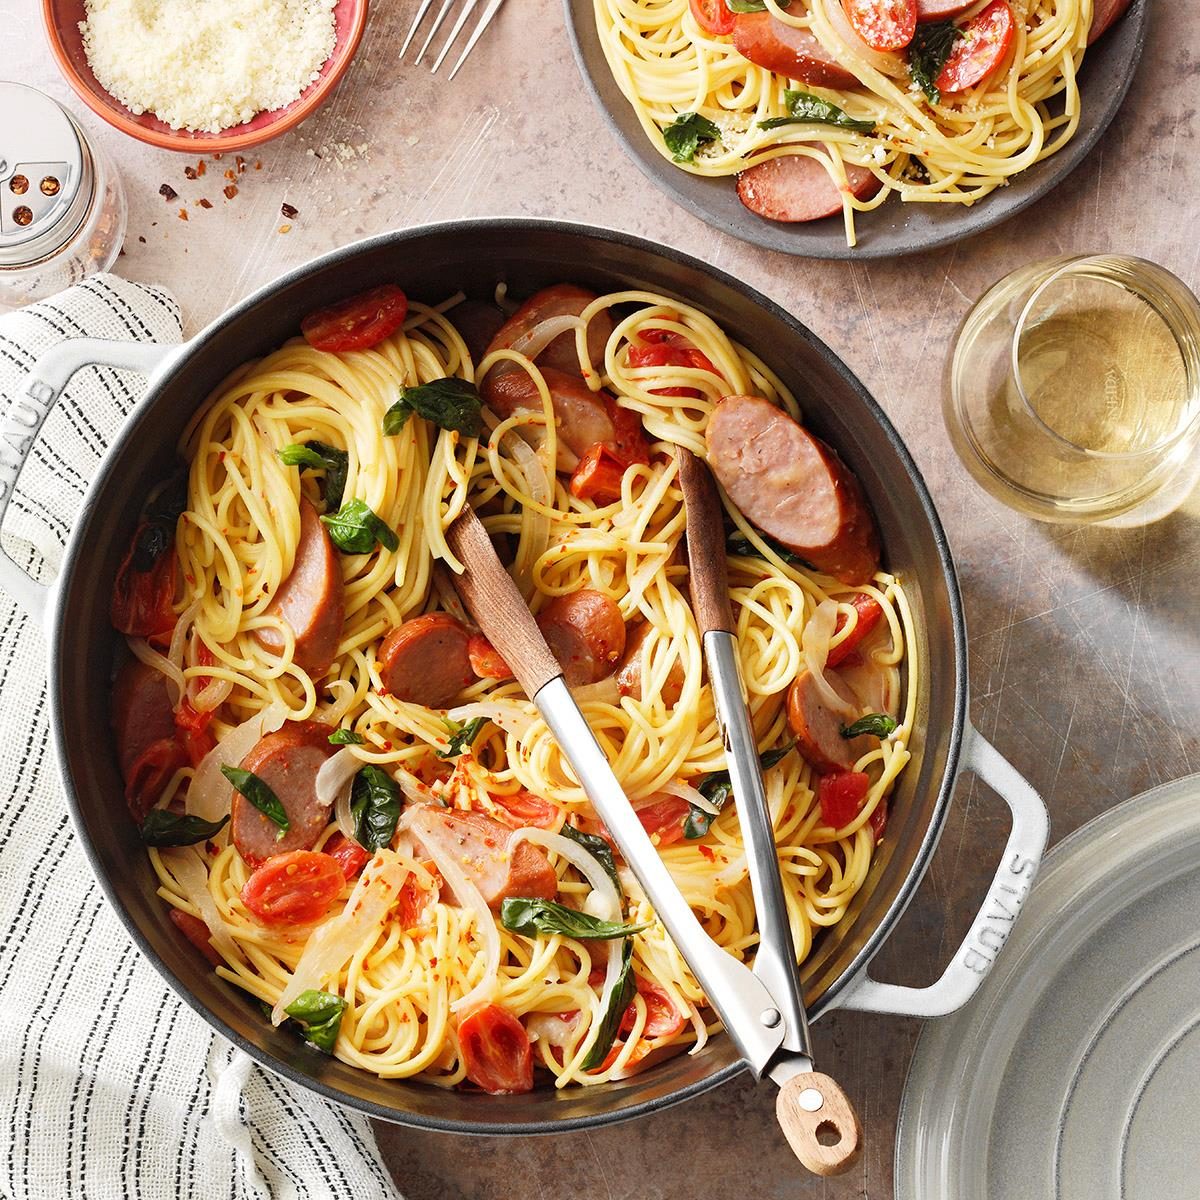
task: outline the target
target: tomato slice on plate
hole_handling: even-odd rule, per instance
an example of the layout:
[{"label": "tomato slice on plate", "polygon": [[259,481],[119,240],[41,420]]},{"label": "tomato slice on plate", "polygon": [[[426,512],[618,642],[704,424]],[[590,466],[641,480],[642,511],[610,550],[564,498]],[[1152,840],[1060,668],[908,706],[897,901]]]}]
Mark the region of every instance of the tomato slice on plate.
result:
[{"label": "tomato slice on plate", "polygon": [[113,627],[123,634],[151,639],[171,634],[176,622],[176,615],[172,607],[176,587],[177,557],[173,546],[161,553],[147,569],[140,569],[137,562],[139,542],[148,523],[143,522],[135,532],[129,548],[117,572],[111,604],[110,617]]},{"label": "tomato slice on plate", "polygon": [[963,30],[963,36],[956,41],[942,70],[934,84],[941,93],[956,93],[978,85],[998,68],[1007,54],[1014,38],[1016,25],[1012,10],[1006,0],[995,0],[974,17]]},{"label": "tomato slice on plate", "polygon": [[468,641],[467,648],[471,669],[478,677],[500,681],[513,679],[513,672],[501,655],[494,648],[487,637],[481,634],[473,634]]},{"label": "tomato slice on plate", "polygon": [[569,487],[571,494],[581,499],[589,499],[600,505],[607,505],[621,498],[623,480],[626,466],[603,442],[594,443],[580,460],[570,478]]},{"label": "tomato slice on plate", "polygon": [[408,300],[402,289],[395,285],[386,284],[354,296],[333,306],[316,311],[302,320],[301,330],[307,342],[315,349],[334,352],[370,348],[397,331],[404,323],[408,310]]},{"label": "tomato slice on plate", "polygon": [[[680,1032],[686,1022],[686,1018],[674,1005],[667,993],[656,984],[640,976],[636,976],[637,989],[645,1004],[647,1012],[646,1023],[641,1036],[648,1040],[671,1037]],[[636,1004],[632,1002],[623,1016],[619,1031],[627,1035],[633,1028],[636,1017]]]},{"label": "tomato slice on plate", "polygon": [[907,47],[912,40],[916,29],[918,10],[917,0],[843,0],[843,7],[854,30],[867,46],[877,51],[886,52],[896,51]]},{"label": "tomato slice on plate", "polygon": [[533,1062],[530,1040],[520,1021],[507,1010],[497,1004],[485,1004],[473,1011],[460,1022],[458,1030],[459,1047],[468,1080],[492,1095],[515,1094],[531,1091],[533,1084]]},{"label": "tomato slice on plate", "polygon": [[370,853],[356,841],[347,837],[339,830],[328,839],[322,851],[338,863],[347,881],[354,879],[361,871],[371,857]]},{"label": "tomato slice on plate", "polygon": [[724,0],[689,0],[691,11],[697,23],[704,32],[716,36],[724,36],[732,33],[734,22],[734,15],[727,6]]},{"label": "tomato slice on plate", "polygon": [[139,826],[160,797],[169,780],[176,771],[189,764],[189,755],[175,737],[156,740],[151,743],[131,765],[125,791],[125,797],[130,812]]},{"label": "tomato slice on plate", "polygon": [[[866,593],[857,593],[850,602],[857,612],[857,621],[854,628],[849,635],[829,651],[826,664],[830,669],[845,664],[865,638],[869,635],[879,622],[883,615],[883,609],[874,598]],[[845,618],[839,613],[835,634],[845,626]]]},{"label": "tomato slice on plate", "polygon": [[684,821],[690,809],[688,802],[680,797],[668,795],[661,799],[637,810],[637,815],[647,833],[652,836],[657,835],[659,847],[668,846],[684,838]]},{"label": "tomato slice on plate", "polygon": [[[628,353],[628,363],[631,368],[672,366],[705,370],[720,377],[711,361],[680,334],[667,330],[651,329],[638,334],[644,344],[631,343]],[[648,388],[652,395],[701,399],[702,394],[698,389],[684,387]]]},{"label": "tomato slice on plate", "polygon": [[844,828],[858,815],[870,786],[870,777],[864,772],[842,771],[820,776],[818,787],[818,798],[823,820],[828,827],[835,830]]},{"label": "tomato slice on plate", "polygon": [[520,789],[516,793],[509,795],[492,795],[493,800],[518,827],[535,827],[550,830],[560,828],[562,816],[561,809],[556,805],[524,789]]},{"label": "tomato slice on plate", "polygon": [[254,871],[242,889],[241,898],[247,909],[262,925],[283,927],[309,925],[323,917],[333,901],[345,887],[346,879],[341,866],[330,854],[300,850],[274,856]]}]

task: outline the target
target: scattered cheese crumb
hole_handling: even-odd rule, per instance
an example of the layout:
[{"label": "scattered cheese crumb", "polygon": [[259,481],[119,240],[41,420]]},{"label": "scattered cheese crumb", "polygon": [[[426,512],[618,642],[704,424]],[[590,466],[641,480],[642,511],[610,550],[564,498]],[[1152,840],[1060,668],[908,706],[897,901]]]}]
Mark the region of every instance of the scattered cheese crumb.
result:
[{"label": "scattered cheese crumb", "polygon": [[189,0],[85,0],[86,19],[79,24],[87,60],[100,84],[134,113],[152,112],[172,128],[214,132],[249,121],[259,112],[278,109],[297,99],[332,53],[336,40],[332,0],[206,0],[202,5]]}]

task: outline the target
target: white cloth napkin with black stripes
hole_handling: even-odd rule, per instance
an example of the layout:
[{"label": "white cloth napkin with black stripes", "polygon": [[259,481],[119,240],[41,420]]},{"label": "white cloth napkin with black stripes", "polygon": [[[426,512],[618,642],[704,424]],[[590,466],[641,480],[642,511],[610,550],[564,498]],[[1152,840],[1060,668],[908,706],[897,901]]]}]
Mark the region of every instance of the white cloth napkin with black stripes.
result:
[{"label": "white cloth napkin with black stripes", "polygon": [[[0,1195],[7,1200],[174,1200],[215,1197],[237,1200],[397,1200],[366,1118],[342,1110],[255,1066],[184,1005],[140,956],[103,898],[72,830],[47,736],[45,652],[40,631],[8,597],[0,593],[0,1051]],[[5,547],[34,577],[52,578],[61,562],[63,543],[105,447],[141,394],[145,381],[134,373],[91,367],[76,375],[36,443],[5,522]],[[78,336],[175,342],[182,336],[178,306],[168,294],[109,275],[94,277],[49,300],[0,317],[0,400],[6,410],[36,356],[61,339]],[[106,721],[107,697],[95,697],[96,720]]]}]

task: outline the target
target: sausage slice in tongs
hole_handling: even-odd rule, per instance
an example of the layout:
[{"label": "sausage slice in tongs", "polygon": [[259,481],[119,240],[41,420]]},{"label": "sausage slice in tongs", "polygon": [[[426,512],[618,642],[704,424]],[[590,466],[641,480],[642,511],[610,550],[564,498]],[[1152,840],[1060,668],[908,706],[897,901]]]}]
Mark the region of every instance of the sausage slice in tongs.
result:
[{"label": "sausage slice in tongs", "polygon": [[[763,799],[758,841],[746,834],[762,940],[753,972],[709,938],[677,887],[633,809],[563,679],[562,671],[476,515],[468,507],[447,532],[447,542],[466,569],[454,582],[464,603],[535,703],[588,796],[756,1078],[768,1073],[780,1086],[776,1115],[798,1159],[811,1170],[824,1176],[846,1170],[857,1156],[861,1129],[856,1114],[837,1084],[826,1076],[814,1073],[770,826]],[[743,780],[739,794],[743,829],[752,808]],[[828,1146],[818,1139],[818,1127],[824,1135],[835,1129],[839,1140]],[[729,765],[736,789],[740,783],[733,755]],[[773,886],[776,907],[762,904]]]}]

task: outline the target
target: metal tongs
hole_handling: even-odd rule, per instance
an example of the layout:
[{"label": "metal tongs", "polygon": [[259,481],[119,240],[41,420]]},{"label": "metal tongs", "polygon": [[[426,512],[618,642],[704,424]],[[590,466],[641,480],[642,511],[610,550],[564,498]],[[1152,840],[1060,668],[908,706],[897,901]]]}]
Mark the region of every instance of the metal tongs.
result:
[{"label": "metal tongs", "polygon": [[810,1042],[768,811],[754,742],[744,704],[728,599],[719,505],[711,478],[703,464],[692,462],[705,482],[718,533],[714,552],[712,538],[696,531],[715,528],[693,506],[701,492],[684,484],[688,507],[688,540],[692,563],[692,589],[744,834],[761,941],[752,971],[711,940],[683,897],[635,813],[563,678],[562,670],[476,515],[468,506],[447,531],[447,543],[466,568],[454,581],[462,600],[537,707],[590,800],[755,1077],[769,1076],[778,1084],[777,1119],[798,1159],[812,1172],[827,1176],[845,1171],[859,1154],[861,1127],[854,1109],[833,1079],[813,1071]]}]

